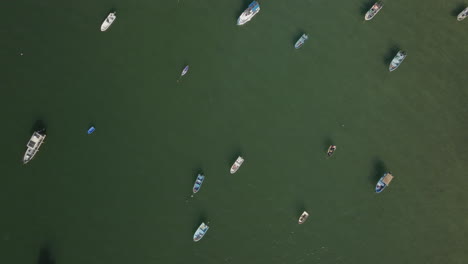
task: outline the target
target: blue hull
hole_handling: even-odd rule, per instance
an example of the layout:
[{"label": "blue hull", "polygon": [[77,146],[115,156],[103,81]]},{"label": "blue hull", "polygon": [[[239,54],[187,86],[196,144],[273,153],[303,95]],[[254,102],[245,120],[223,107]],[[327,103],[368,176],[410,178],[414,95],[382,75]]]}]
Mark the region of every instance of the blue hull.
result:
[{"label": "blue hull", "polygon": [[92,126],[88,129],[87,133],[90,134],[92,134],[95,130],[95,128],[96,127]]},{"label": "blue hull", "polygon": [[193,193],[197,193],[200,189],[203,183],[205,176],[201,174],[198,175],[193,187]]}]

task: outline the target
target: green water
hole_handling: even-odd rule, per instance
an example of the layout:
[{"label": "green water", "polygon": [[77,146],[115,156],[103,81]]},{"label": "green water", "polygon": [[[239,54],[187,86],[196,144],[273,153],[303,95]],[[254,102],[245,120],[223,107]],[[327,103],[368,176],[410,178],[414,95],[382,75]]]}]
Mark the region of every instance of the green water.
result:
[{"label": "green water", "polygon": [[[468,203],[466,172],[468,168],[467,103],[468,21],[457,22],[454,15],[468,3],[457,0],[390,0],[372,21],[364,22],[363,13],[373,4],[365,0],[331,1],[320,0],[262,1],[260,13],[244,27],[236,27],[236,19],[250,1],[181,0],[161,1],[38,1],[20,0],[3,2],[1,20],[1,79],[2,137],[0,189],[0,263],[76,264],[235,263],[275,264],[290,263],[467,263]],[[32,162],[25,166],[20,162],[33,128],[42,124],[48,129],[46,143]],[[396,176],[389,188],[377,196],[373,191],[377,179],[388,169]],[[387,64],[398,48],[408,51],[408,57],[397,71],[389,73]],[[100,24],[112,8],[117,9],[117,19],[108,32],[99,32]],[[190,199],[192,185],[199,169],[207,175],[202,190]],[[201,221],[209,222],[210,229],[201,242],[193,243],[192,236]],[[247,159],[236,175],[229,175],[229,168],[239,153]],[[300,50],[293,49],[294,42],[305,31],[310,38]],[[327,160],[324,153],[330,143],[338,146],[335,156]],[[311,213],[307,222],[299,227],[297,220],[303,209]],[[190,72],[177,84],[178,73],[189,63]],[[97,131],[90,136],[85,133],[89,125],[96,125]]]}]

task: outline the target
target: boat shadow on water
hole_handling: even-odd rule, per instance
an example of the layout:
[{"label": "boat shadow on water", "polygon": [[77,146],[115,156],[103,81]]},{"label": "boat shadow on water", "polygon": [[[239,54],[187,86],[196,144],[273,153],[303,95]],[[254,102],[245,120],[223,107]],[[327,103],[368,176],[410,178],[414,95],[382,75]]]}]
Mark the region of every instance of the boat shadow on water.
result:
[{"label": "boat shadow on water", "polygon": [[46,127],[45,122],[42,121],[44,120],[39,119],[37,120],[36,120],[31,128],[29,135],[30,134],[31,134],[35,132],[40,130],[44,130],[44,132]]},{"label": "boat shadow on water", "polygon": [[326,137],[323,142],[323,152],[327,153],[328,149],[332,144],[333,146],[333,142],[331,138],[330,137]]},{"label": "boat shadow on water", "polygon": [[363,1],[360,7],[360,16],[362,17],[366,15],[366,14],[369,10],[377,1],[378,0],[367,0]]},{"label": "boat shadow on water", "polygon": [[399,46],[395,45],[392,45],[392,46],[388,51],[383,58],[383,63],[388,69],[389,65],[398,52],[401,50]]},{"label": "boat shadow on water", "polygon": [[306,212],[306,207],[304,202],[303,199],[298,199],[295,204],[294,211],[294,219],[297,219],[305,210]]},{"label": "boat shadow on water", "polygon": [[372,167],[369,176],[369,183],[373,186],[375,187],[375,185],[387,170],[387,169],[384,162],[379,158],[377,157],[378,158],[374,158],[372,162]]},{"label": "boat shadow on water", "polygon": [[454,16],[452,17],[457,17],[468,5],[468,4],[463,2],[459,2],[454,9],[451,10],[450,15]]},{"label": "boat shadow on water", "polygon": [[42,246],[39,251],[39,255],[37,260],[37,264],[55,264],[56,262],[51,252],[51,250],[50,248],[46,246]]}]

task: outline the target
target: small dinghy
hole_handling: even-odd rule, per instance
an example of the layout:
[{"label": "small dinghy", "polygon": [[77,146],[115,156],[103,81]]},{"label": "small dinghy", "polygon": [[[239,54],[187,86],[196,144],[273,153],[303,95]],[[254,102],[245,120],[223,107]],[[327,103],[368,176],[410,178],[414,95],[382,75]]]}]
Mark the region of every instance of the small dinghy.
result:
[{"label": "small dinghy", "polygon": [[365,20],[370,20],[382,9],[383,5],[383,3],[381,2],[376,2],[365,15]]},{"label": "small dinghy", "polygon": [[205,176],[201,174],[198,174],[198,175],[193,187],[193,192],[194,194],[197,193],[200,189],[203,183]]},{"label": "small dinghy", "polygon": [[335,145],[331,145],[328,149],[327,154],[328,157],[331,157],[334,153],[337,148]]},{"label": "small dinghy", "polygon": [[244,161],[244,160],[240,155],[231,167],[230,172],[232,174],[233,174],[237,172],[237,171],[243,163]]},{"label": "small dinghy", "polygon": [[376,193],[379,193],[383,191],[390,183],[394,177],[393,176],[391,173],[392,172],[387,172],[381,177],[376,185],[375,189]]},{"label": "small dinghy", "polygon": [[308,41],[308,36],[309,35],[303,34],[295,44],[295,49],[299,49],[304,44],[307,39]]},{"label": "small dinghy", "polygon": [[116,12],[111,12],[104,21],[101,26],[101,31],[103,32],[107,30],[115,20],[116,18]]},{"label": "small dinghy", "polygon": [[468,15],[468,7],[466,8],[460,13],[459,14],[457,17],[457,20],[460,21],[464,20]]},{"label": "small dinghy", "polygon": [[406,57],[407,55],[405,51],[401,51],[401,49],[396,55],[391,62],[389,66],[389,71],[391,72],[397,69],[401,64]]},{"label": "small dinghy", "polygon": [[92,134],[95,130],[95,128],[96,127],[92,126],[88,129],[87,133],[90,134]]},{"label": "small dinghy", "polygon": [[194,234],[193,238],[194,242],[196,242],[202,239],[204,235],[205,235],[209,228],[210,227],[203,222],[202,223],[198,228]]},{"label": "small dinghy", "polygon": [[305,210],[300,217],[298,221],[299,224],[303,224],[307,219],[309,216],[309,215]]},{"label": "small dinghy", "polygon": [[179,79],[176,81],[179,82],[182,77],[188,73],[189,69],[189,65],[188,65],[186,66],[185,66],[180,75]]}]

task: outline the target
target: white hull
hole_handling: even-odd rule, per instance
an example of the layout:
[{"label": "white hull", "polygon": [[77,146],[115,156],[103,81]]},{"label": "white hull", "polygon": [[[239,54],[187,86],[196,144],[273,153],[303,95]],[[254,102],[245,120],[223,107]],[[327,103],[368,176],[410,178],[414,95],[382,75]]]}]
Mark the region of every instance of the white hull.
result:
[{"label": "white hull", "polygon": [[233,174],[237,172],[237,171],[243,163],[244,161],[244,160],[240,155],[231,167],[230,172],[232,174]]},{"label": "white hull", "polygon": [[464,9],[457,17],[457,20],[460,21],[464,20],[468,15],[468,8]]},{"label": "white hull", "polygon": [[101,31],[106,31],[112,24],[115,21],[116,17],[116,12],[111,12],[108,16],[104,21],[101,26]]},{"label": "white hull", "polygon": [[259,2],[253,1],[249,6],[240,16],[238,19],[237,24],[238,25],[243,25],[248,22],[260,11],[260,7],[258,3]]},{"label": "white hull", "polygon": [[27,144],[27,149],[24,155],[23,160],[24,165],[34,158],[43,142],[44,142],[46,135],[39,132],[34,132]]}]

